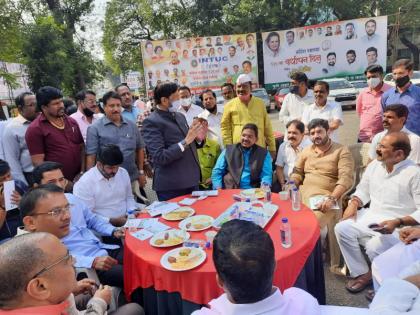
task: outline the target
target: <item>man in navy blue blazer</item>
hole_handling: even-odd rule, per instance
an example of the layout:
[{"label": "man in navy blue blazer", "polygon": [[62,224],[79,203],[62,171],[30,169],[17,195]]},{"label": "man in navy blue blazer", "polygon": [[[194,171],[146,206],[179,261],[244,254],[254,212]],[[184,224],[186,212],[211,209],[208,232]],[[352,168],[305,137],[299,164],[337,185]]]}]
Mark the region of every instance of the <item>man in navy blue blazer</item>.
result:
[{"label": "man in navy blue blazer", "polygon": [[156,192],[159,200],[163,201],[190,193],[198,188],[201,176],[198,157],[196,148],[201,145],[194,141],[202,128],[201,123],[196,119],[189,129],[184,115],[175,111],[180,105],[178,90],[178,86],[174,83],[165,83],[155,88],[154,95],[156,106],[156,110],[148,117],[144,120],[142,130],[143,137],[154,167],[154,171],[153,188]]}]

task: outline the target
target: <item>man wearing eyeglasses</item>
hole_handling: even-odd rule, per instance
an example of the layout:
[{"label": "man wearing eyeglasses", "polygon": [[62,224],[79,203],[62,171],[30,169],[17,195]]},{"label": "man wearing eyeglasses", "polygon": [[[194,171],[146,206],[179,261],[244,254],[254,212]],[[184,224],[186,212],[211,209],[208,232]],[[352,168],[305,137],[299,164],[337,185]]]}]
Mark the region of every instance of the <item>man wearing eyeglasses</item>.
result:
[{"label": "man wearing eyeglasses", "polygon": [[112,235],[118,238],[124,237],[124,231],[114,227],[110,224],[96,217],[81,201],[71,194],[64,194],[63,190],[55,184],[48,184],[39,186],[28,193],[22,198],[20,205],[20,209],[25,231],[30,232],[48,232],[58,237],[77,259],[74,267],[83,268],[92,268],[96,270],[101,283],[122,288],[123,288],[123,269],[122,265],[123,257],[123,249],[116,245],[103,244],[93,233],[89,228],[94,229],[102,235],[108,236]]},{"label": "man wearing eyeglasses", "polygon": [[[45,315],[68,314],[79,314],[75,304],[74,295],[83,294],[87,287],[82,285],[80,281],[76,282],[74,267],[74,259],[65,246],[55,236],[48,233],[41,233],[37,232],[22,235],[0,245],[0,294],[0,314],[16,315],[21,314],[40,314]],[[105,315],[112,295],[110,286],[101,287],[94,293],[94,297],[88,301],[86,314],[92,314]],[[140,315],[145,314],[139,305],[132,303],[119,308],[114,314],[133,314]]]}]

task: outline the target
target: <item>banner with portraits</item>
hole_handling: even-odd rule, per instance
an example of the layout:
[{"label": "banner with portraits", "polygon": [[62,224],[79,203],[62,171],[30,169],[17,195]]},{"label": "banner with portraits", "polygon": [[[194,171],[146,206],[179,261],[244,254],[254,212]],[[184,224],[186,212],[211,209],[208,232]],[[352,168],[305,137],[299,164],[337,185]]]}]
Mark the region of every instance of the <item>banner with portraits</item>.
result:
[{"label": "banner with portraits", "polygon": [[264,64],[264,75],[265,87],[270,90],[280,87],[288,86],[291,73],[298,71],[305,72],[309,79],[316,79],[332,77],[342,77],[355,78],[362,75],[367,66],[373,64],[378,64],[386,69],[387,47],[387,16],[365,18],[352,20],[328,22],[323,24],[306,26],[283,31],[262,32]]},{"label": "banner with portraits", "polygon": [[151,91],[158,84],[168,82],[174,82],[180,85],[185,85],[198,93],[206,88],[217,89],[226,82],[235,83],[238,76],[243,73],[249,74],[255,86],[258,86],[258,69],[256,39],[256,33],[230,35],[151,41],[142,41],[141,46],[145,77],[146,90]]}]

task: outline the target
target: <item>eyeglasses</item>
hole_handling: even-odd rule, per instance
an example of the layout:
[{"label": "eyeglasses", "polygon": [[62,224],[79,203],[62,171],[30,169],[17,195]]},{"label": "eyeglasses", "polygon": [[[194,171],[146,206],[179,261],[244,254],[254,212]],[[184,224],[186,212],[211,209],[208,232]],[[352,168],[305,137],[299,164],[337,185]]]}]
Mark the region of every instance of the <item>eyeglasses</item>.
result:
[{"label": "eyeglasses", "polygon": [[66,255],[60,258],[56,261],[50,265],[42,269],[34,275],[31,279],[31,280],[36,278],[40,276],[42,274],[46,272],[59,264],[64,261],[69,262],[67,261],[71,260],[73,264],[74,259],[72,255],[70,255],[70,253],[68,249]]},{"label": "eyeglasses", "polygon": [[71,204],[69,204],[63,207],[59,207],[55,208],[48,212],[42,213],[38,213],[32,214],[32,216],[41,215],[49,215],[54,218],[60,217],[66,213],[68,213],[73,205]]}]

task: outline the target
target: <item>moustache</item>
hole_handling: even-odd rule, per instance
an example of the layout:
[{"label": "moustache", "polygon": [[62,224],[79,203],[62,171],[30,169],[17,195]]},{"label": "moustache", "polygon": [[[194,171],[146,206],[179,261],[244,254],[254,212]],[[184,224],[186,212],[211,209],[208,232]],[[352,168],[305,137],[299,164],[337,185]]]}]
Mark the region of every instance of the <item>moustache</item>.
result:
[{"label": "moustache", "polygon": [[296,138],[292,137],[288,138],[289,141],[296,140]]},{"label": "moustache", "polygon": [[377,150],[376,151],[377,156],[383,157],[382,156],[382,155],[381,151]]}]

